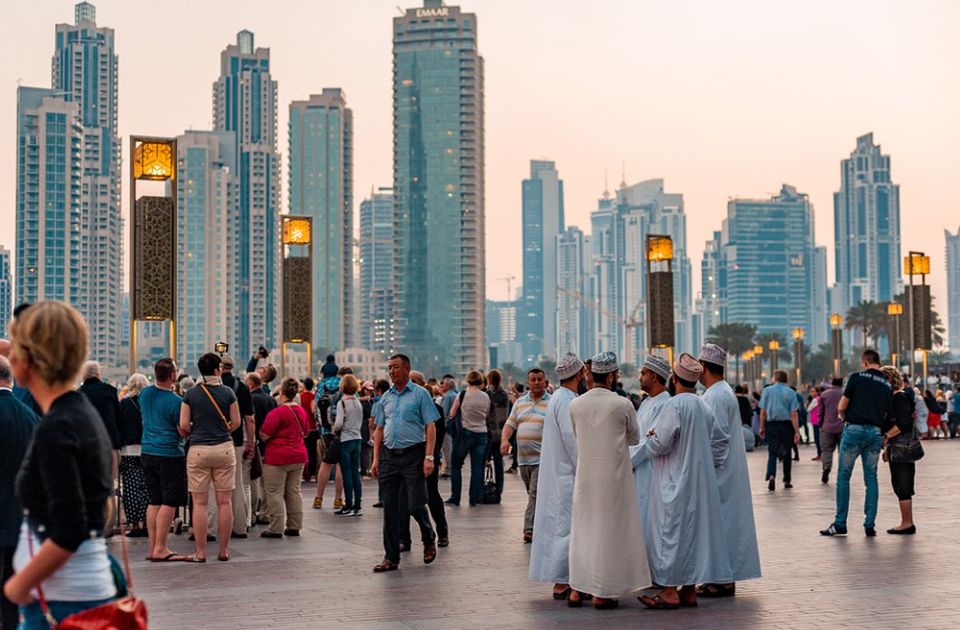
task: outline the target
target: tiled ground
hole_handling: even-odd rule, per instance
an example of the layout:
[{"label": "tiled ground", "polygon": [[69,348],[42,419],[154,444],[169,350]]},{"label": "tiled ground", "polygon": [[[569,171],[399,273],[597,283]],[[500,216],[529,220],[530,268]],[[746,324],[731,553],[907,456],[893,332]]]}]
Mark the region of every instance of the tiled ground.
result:
[{"label": "tiled ground", "polygon": [[[754,486],[754,498],[764,578],[741,584],[734,600],[702,600],[699,608],[674,612],[645,610],[636,600],[623,601],[617,611],[574,610],[550,598],[549,587],[526,579],[529,547],[520,540],[525,494],[519,476],[509,475],[504,505],[450,508],[451,544],[430,567],[422,564],[419,544],[405,559],[399,572],[375,576],[370,568],[382,558],[380,509],[367,508],[363,517],[346,519],[308,508],[314,486],[305,487],[305,530],[302,537],[278,541],[259,539],[259,528],[248,540],[234,541],[230,563],[211,561],[204,565],[145,563],[146,542],[131,540],[136,586],[148,603],[152,628],[360,628],[415,629],[568,627],[589,628],[651,627],[718,628],[779,627],[960,628],[960,529],[960,441],[926,443],[927,457],[918,464],[916,518],[920,532],[914,537],[892,537],[882,532],[899,521],[886,467],[880,469],[881,496],[877,539],[864,538],[861,528],[863,490],[859,472],[855,472],[850,515],[851,535],[845,538],[823,539],[817,532],[832,520],[834,485],[821,486],[813,446],[803,447],[794,475],[795,489],[770,493],[762,482],[766,452],[748,453]],[[172,536],[171,546],[180,552],[191,549],[186,536]],[[374,482],[364,482],[366,506],[376,494]],[[332,484],[326,502],[332,502]]]}]

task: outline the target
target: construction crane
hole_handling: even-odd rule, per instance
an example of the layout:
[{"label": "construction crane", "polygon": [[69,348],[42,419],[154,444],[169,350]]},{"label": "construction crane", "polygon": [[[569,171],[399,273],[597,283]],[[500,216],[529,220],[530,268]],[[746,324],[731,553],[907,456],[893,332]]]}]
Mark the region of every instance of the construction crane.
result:
[{"label": "construction crane", "polygon": [[505,281],[507,285],[508,301],[513,300],[512,287],[512,283],[517,277],[511,274],[500,278],[495,278],[496,281]]},{"label": "construction crane", "polygon": [[624,363],[632,364],[632,330],[643,326],[644,322],[637,317],[641,303],[636,304],[627,318],[608,311],[600,306],[599,300],[592,300],[588,299],[578,292],[574,290],[566,289],[558,285],[557,288],[558,293],[570,296],[585,306],[613,319],[623,326],[625,330],[624,347]]}]

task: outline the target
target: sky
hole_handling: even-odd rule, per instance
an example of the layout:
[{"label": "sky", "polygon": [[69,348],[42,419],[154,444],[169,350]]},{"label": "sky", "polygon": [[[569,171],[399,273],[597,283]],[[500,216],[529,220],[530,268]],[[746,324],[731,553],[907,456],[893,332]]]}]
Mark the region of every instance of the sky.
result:
[{"label": "sky", "polygon": [[[833,193],[840,185],[840,161],[854,149],[857,136],[870,132],[891,157],[892,179],[901,186],[902,250],[924,249],[932,258],[934,296],[945,319],[944,229],[960,228],[960,169],[960,37],[960,3],[949,0],[725,0],[591,0],[464,0],[460,7],[478,14],[479,50],[485,58],[486,135],[487,298],[506,299],[508,274],[521,278],[521,180],[529,174],[529,159],[553,158],[565,183],[566,222],[589,231],[589,217],[608,177],[612,190],[625,174],[627,183],[663,177],[667,192],[684,194],[696,297],[703,244],[721,224],[729,198],[768,198],[786,182],[809,194],[815,209],[817,243],[828,247],[833,279]],[[278,149],[287,165],[287,104],[328,87],[342,87],[355,116],[354,193],[357,206],[373,187],[392,184],[391,18],[418,4],[393,0],[237,0],[169,1],[155,5],[118,0],[96,1],[98,25],[115,28],[119,58],[119,130],[125,141],[131,135],[171,135],[212,126],[212,84],[219,74],[219,54],[243,28],[255,32],[257,46],[270,47],[273,78],[278,81]],[[14,247],[16,85],[49,87],[55,23],[73,21],[72,1],[35,0],[10,4],[0,55],[8,61],[0,66],[0,148],[0,244]],[[288,206],[284,174],[283,210]],[[124,195],[128,164],[124,154]]]}]

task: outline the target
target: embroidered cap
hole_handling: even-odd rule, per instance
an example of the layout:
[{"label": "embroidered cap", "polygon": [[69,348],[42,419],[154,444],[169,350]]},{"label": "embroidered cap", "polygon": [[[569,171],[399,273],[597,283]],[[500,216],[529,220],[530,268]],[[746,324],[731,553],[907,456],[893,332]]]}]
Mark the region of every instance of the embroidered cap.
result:
[{"label": "embroidered cap", "polygon": [[715,344],[709,343],[705,343],[701,348],[699,356],[699,360],[705,362],[720,366],[725,366],[727,362],[727,351]]},{"label": "embroidered cap", "polygon": [[591,372],[598,374],[607,374],[613,372],[619,368],[617,357],[615,353],[610,351],[607,351],[594,356],[591,361]]},{"label": "embroidered cap", "polygon": [[667,360],[657,355],[648,355],[645,359],[643,367],[653,372],[667,381],[670,377],[670,366]]},{"label": "embroidered cap", "polygon": [[556,365],[556,372],[561,380],[565,380],[575,375],[583,368],[583,364],[574,352],[567,352]]},{"label": "embroidered cap", "polygon": [[689,382],[694,382],[698,381],[703,368],[697,359],[688,353],[681,353],[674,365],[673,371],[679,378]]}]

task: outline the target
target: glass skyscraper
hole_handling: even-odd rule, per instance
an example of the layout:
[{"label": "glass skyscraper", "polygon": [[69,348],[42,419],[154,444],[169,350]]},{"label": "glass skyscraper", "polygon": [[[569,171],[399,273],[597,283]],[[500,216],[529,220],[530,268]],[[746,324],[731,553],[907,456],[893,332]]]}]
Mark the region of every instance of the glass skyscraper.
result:
[{"label": "glass skyscraper", "polygon": [[212,351],[216,342],[236,339],[238,335],[237,278],[237,201],[239,184],[236,165],[236,135],[230,132],[188,131],[177,138],[178,161],[177,276],[177,361],[182,368],[196,375],[196,360],[204,353]]},{"label": "glass skyscraper", "polygon": [[371,192],[371,196],[360,203],[360,343],[365,348],[389,354],[393,348],[395,333],[393,322],[393,206],[394,202],[392,188],[383,187]]},{"label": "glass skyscraper", "polygon": [[590,237],[574,226],[569,226],[563,233],[556,236],[556,269],[555,278],[552,283],[556,291],[556,306],[552,309],[551,317],[555,323],[555,340],[552,345],[558,358],[569,352],[573,352],[582,357],[592,356],[593,343],[592,336],[592,326],[593,310],[584,302],[589,293],[591,248]]},{"label": "glass skyscraper", "polygon": [[841,313],[862,301],[888,302],[902,290],[900,272],[900,227],[899,186],[891,182],[890,156],[882,153],[879,145],[874,144],[873,133],[858,137],[856,149],[841,164],[841,188],[834,196],[835,252],[836,284],[834,310]]},{"label": "glass skyscraper", "polygon": [[228,45],[221,55],[221,75],[213,85],[214,131],[234,132],[236,139],[236,162],[239,181],[235,233],[238,325],[236,339],[226,339],[240,356],[251,351],[261,344],[271,348],[278,346],[280,314],[280,283],[279,270],[281,255],[279,227],[280,201],[280,158],[276,146],[277,86],[270,73],[270,49],[254,48],[254,33],[245,30],[238,33],[236,45]]},{"label": "glass skyscraper", "polygon": [[955,234],[951,234],[949,230],[945,230],[946,250],[947,296],[947,322],[949,345],[950,350],[954,357],[960,356],[960,227]]},{"label": "glass skyscraper", "polygon": [[16,303],[58,300],[68,302],[79,309],[86,305],[84,233],[81,210],[81,192],[83,133],[78,116],[78,104],[61,99],[56,91],[44,88],[20,87],[17,92],[16,274]]},{"label": "glass skyscraper", "polygon": [[410,355],[416,368],[433,374],[448,371],[461,375],[484,364],[484,316],[485,276],[483,60],[477,49],[477,15],[461,12],[460,7],[444,5],[440,0],[425,0],[423,7],[410,9],[393,21],[394,226],[395,250],[394,268],[398,349]]},{"label": "glass skyscraper", "polygon": [[338,88],[324,88],[321,95],[311,95],[307,101],[293,101],[289,107],[289,214],[310,216],[313,220],[313,309],[312,344],[317,349],[331,351],[354,346],[355,315],[354,310],[355,293],[353,285],[353,206],[352,181],[353,169],[352,140],[353,134],[352,111],[346,107],[345,94]]},{"label": "glass skyscraper", "polygon": [[[77,104],[77,116],[82,132],[80,196],[80,217],[81,255],[77,258],[82,278],[80,292],[72,300],[84,315],[90,330],[91,358],[116,366],[120,337],[121,288],[123,279],[122,220],[120,202],[121,172],[121,145],[117,127],[118,113],[118,57],[115,51],[113,29],[97,27],[95,6],[86,1],[75,5],[75,23],[56,25],[55,50],[52,61],[52,87],[57,96]],[[53,295],[40,293],[45,299]]]},{"label": "glass skyscraper", "polygon": [[13,294],[11,260],[11,254],[10,250],[0,245],[0,330],[6,332],[12,312],[13,306],[12,302]]}]

